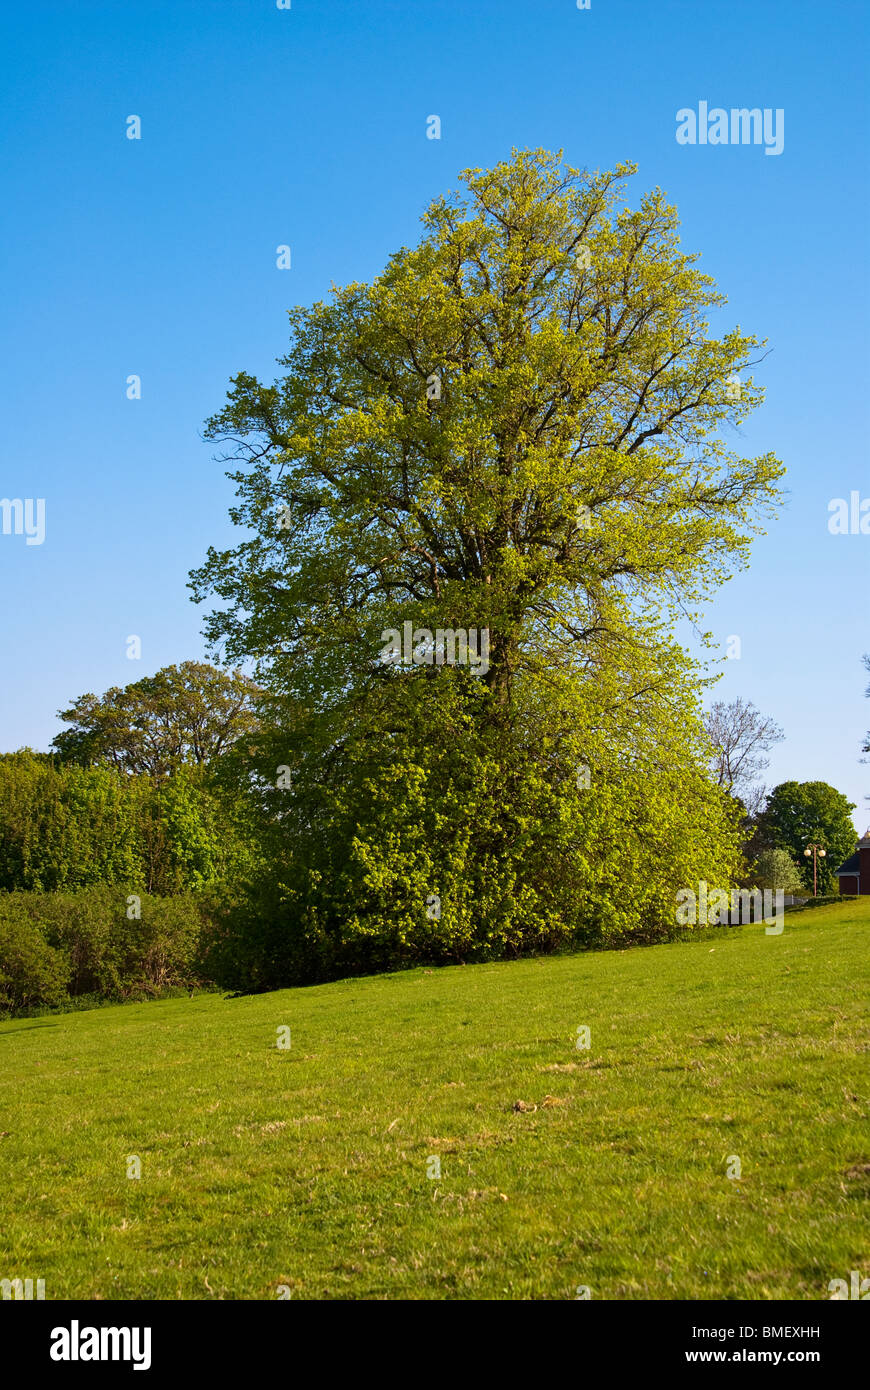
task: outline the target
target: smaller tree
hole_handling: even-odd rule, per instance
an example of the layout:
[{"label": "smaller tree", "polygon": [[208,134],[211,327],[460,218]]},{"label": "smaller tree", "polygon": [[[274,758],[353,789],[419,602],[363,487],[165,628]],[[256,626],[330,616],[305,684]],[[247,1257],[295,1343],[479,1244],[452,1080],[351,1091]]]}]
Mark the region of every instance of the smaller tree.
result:
[{"label": "smaller tree", "polygon": [[716,701],[704,717],[704,725],[707,736],[713,747],[713,768],[718,784],[744,804],[749,815],[757,813],[763,798],[763,788],[758,785],[759,774],[768,768],[769,760],[765,755],[784,737],[782,729],[770,718],[765,716],[750,702],[738,697],[729,703]]},{"label": "smaller tree", "polygon": [[802,892],[804,887],[799,868],[788,852],[782,849],[768,849],[761,852],[754,863],[751,877],[753,885],[762,889],[781,890],[788,895]]}]

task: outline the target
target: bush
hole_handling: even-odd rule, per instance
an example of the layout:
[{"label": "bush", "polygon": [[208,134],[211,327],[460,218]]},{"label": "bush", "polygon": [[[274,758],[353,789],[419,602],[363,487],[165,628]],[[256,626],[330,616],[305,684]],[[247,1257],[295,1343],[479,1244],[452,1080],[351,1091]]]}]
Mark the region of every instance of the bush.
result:
[{"label": "bush", "polygon": [[70,973],[70,960],[63,950],[51,947],[44,938],[37,923],[23,912],[0,901],[0,1014],[12,1015],[37,1005],[58,1006],[65,1001]]},{"label": "bush", "polygon": [[801,872],[789,853],[783,849],[764,849],[755,860],[751,876],[752,885],[762,889],[781,890],[786,894],[802,894],[805,890]]},{"label": "bush", "polygon": [[117,1001],[158,996],[181,986],[190,988],[205,982],[200,959],[215,914],[205,899],[188,895],[164,898],[103,886],[71,893],[0,893],[0,1011],[13,1014],[36,1006],[59,1007],[71,999],[88,996]]}]

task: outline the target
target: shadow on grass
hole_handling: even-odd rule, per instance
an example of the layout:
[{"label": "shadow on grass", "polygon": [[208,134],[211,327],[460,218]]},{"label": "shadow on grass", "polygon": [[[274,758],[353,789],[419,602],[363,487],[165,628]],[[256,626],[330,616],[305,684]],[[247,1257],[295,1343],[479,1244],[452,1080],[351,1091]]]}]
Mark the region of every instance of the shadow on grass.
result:
[{"label": "shadow on grass", "polygon": [[0,1042],[5,1038],[21,1032],[36,1029],[54,1028],[59,1025],[51,1019],[40,1019],[14,1028],[6,1028],[0,1035]]}]

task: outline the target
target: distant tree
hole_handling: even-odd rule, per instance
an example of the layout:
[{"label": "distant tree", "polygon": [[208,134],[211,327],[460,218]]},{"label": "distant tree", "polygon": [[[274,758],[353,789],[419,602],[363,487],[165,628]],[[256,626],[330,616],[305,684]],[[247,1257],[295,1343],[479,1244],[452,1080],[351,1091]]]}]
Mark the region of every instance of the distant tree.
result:
[{"label": "distant tree", "polygon": [[704,717],[704,727],[714,751],[713,767],[718,784],[743,803],[750,817],[760,811],[764,788],[758,784],[758,776],[769,766],[769,759],[764,755],[784,737],[782,730],[773,720],[763,715],[752,703],[738,697],[729,703],[716,701]]},{"label": "distant tree", "polygon": [[751,879],[753,885],[763,889],[781,889],[784,893],[793,894],[801,892],[804,886],[799,868],[788,852],[782,849],[769,849],[761,851],[752,868]]},{"label": "distant tree", "polygon": [[821,893],[835,891],[834,871],[854,850],[857,839],[851,815],[856,806],[829,784],[817,781],[801,783],[789,781],[774,788],[758,821],[759,838],[764,847],[785,849],[799,865],[805,886],[811,890],[813,882],[813,857],[806,857],[804,851],[809,843],[816,842],[826,849],[826,857],[819,860],[819,884]]},{"label": "distant tree", "polygon": [[178,666],[170,666],[123,688],[113,687],[101,696],[84,694],[58,716],[72,727],[57,735],[50,746],[61,761],[90,766],[106,762],[127,773],[143,773],[163,778],[184,765],[209,764],[243,736],[254,733],[259,725],[252,707],[259,687],[239,671],[226,672],[206,663],[187,661]]}]

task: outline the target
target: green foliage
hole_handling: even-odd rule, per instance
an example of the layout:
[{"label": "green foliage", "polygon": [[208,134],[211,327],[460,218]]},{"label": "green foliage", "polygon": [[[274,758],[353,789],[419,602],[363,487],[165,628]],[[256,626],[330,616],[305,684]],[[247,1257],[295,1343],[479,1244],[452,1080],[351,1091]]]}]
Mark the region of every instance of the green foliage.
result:
[{"label": "green foliage", "polygon": [[782,849],[770,849],[760,852],[754,864],[750,877],[753,885],[764,889],[781,890],[786,894],[798,894],[803,890],[804,886],[800,870],[788,852]]},{"label": "green foliage", "polygon": [[51,760],[26,751],[0,756],[0,890],[25,889],[49,891],[90,886],[99,883],[129,883],[132,888],[145,886],[138,829],[144,788],[140,782],[129,782],[108,768],[56,767]]},{"label": "green foliage", "polygon": [[54,760],[26,751],[0,756],[0,891],[25,890],[60,891],[106,884],[126,885],[128,891],[143,890],[163,894],[199,889],[245,872],[254,852],[245,823],[246,808],[199,767],[181,767],[175,775],[161,780],[121,773],[108,766],[57,765]]},{"label": "green foliage", "polygon": [[804,887],[813,891],[813,861],[804,854],[807,845],[814,842],[826,849],[826,857],[818,859],[818,887],[821,894],[836,892],[838,885],[833,872],[855,850],[857,838],[850,813],[856,808],[845,796],[827,783],[789,781],[774,788],[759,819],[759,836],[768,847],[785,849],[799,866]]},{"label": "green foliage", "polygon": [[113,687],[102,696],[83,695],[58,716],[73,727],[58,734],[51,745],[60,760],[89,766],[104,762],[125,772],[163,777],[187,764],[202,765],[212,762],[237,740],[254,732],[257,722],[251,706],[258,687],[239,671],[225,672],[206,663],[187,661],[178,666],[170,666],[123,688]]},{"label": "green foliage", "polygon": [[83,996],[126,1000],[204,978],[198,961],[207,944],[202,935],[203,920],[213,921],[228,895],[226,887],[258,864],[249,809],[199,767],[187,766],[160,780],[120,772],[108,766],[58,765],[53,759],[26,751],[0,757],[0,1009],[9,1011],[56,1006]]},{"label": "green foliage", "polygon": [[[622,202],[621,181],[633,167],[587,176],[538,150],[518,153],[491,171],[467,170],[463,194],[437,200],[427,211],[421,243],[394,255],[375,282],[337,289],[331,302],[293,310],[285,375],[269,387],[242,372],[208,431],[233,445],[239,502],[231,516],[249,532],[237,549],[210,554],[191,582],[197,600],[215,593],[224,605],[208,618],[207,633],[234,660],[253,660],[263,689],[261,735],[238,765],[239,787],[255,783],[271,868],[225,943],[226,970],[260,985],[418,959],[478,959],[575,943],[659,939],[671,929],[675,888],[705,878],[727,884],[734,871],[733,819],[709,774],[698,699],[704,678],[673,639],[674,624],[746,560],[751,537],[775,500],[781,466],[774,457],[740,458],[719,437],[743,421],[762,395],[750,376],[757,340],[738,331],[711,338],[706,315],[725,301],[679,245],[676,212],[656,190],[633,211]],[[455,664],[379,660],[389,633],[407,622],[420,645],[436,630],[489,632],[490,662],[475,678]],[[276,791],[276,768],[293,767],[293,791]],[[578,792],[579,765],[590,767],[590,789]],[[440,897],[440,918],[425,915],[431,895]]]},{"label": "green foliage", "polygon": [[250,846],[244,842],[236,807],[216,792],[215,785],[197,768],[180,768],[174,775],[152,786],[147,808],[147,820],[143,827],[148,848],[148,886],[150,891],[164,894],[200,890],[243,872],[250,859]]},{"label": "green foliage", "polygon": [[[214,591],[230,605],[210,618],[208,630],[233,659],[258,658],[264,673],[299,692],[334,689],[369,672],[380,632],[404,616],[420,627],[491,627],[494,658],[484,683],[504,694],[519,671],[560,668],[589,672],[621,646],[648,645],[664,614],[678,615],[744,562],[758,514],[769,509],[782,468],[774,458],[739,459],[715,437],[721,429],[742,423],[761,395],[745,374],[737,400],[728,386],[733,373],[749,371],[756,340],[735,330],[720,341],[708,336],[707,312],[725,301],[679,246],[677,213],[657,190],[630,211],[621,201],[620,181],[634,166],[588,177],[539,150],[519,153],[490,172],[466,171],[467,195],[437,200],[426,213],[421,244],[395,254],[378,280],[335,290],[334,302],[292,311],[288,374],[267,388],[245,373],[235,378],[226,408],[209,423],[212,437],[231,440],[239,452],[237,521],[255,532],[234,551],[214,552],[192,579],[197,598]],[[427,394],[433,372],[441,394],[435,401]]]},{"label": "green foliage", "polygon": [[37,1006],[52,1007],[60,1005],[66,998],[71,969],[69,957],[64,951],[51,946],[21,900],[14,902],[0,894],[0,1016],[10,1015]]},{"label": "green foliage", "polygon": [[737,813],[692,754],[678,698],[668,748],[664,746],[667,708],[659,709],[657,741],[637,737],[632,758],[614,754],[604,738],[558,730],[555,709],[540,727],[504,729],[497,749],[491,746],[477,709],[490,698],[474,679],[456,670],[451,680],[411,682],[386,702],[395,722],[393,733],[382,733],[381,713],[373,701],[326,765],[313,756],[303,727],[292,792],[264,786],[269,764],[290,757],[285,733],[261,751],[263,769],[261,842],[265,867],[250,896],[237,904],[218,939],[208,967],[226,987],[257,989],[427,961],[485,960],[564,948],[662,940],[674,935],[676,889],[692,882],[731,883],[737,868]]},{"label": "green foliage", "polygon": [[156,996],[175,986],[189,986],[203,982],[200,960],[213,911],[204,900],[190,895],[161,898],[142,893],[135,898],[120,889],[103,886],[73,892],[0,894],[0,1010],[12,1013],[59,1006],[80,996],[120,1000]]}]

